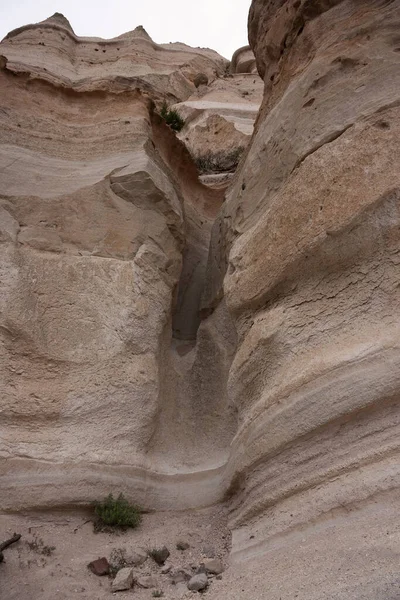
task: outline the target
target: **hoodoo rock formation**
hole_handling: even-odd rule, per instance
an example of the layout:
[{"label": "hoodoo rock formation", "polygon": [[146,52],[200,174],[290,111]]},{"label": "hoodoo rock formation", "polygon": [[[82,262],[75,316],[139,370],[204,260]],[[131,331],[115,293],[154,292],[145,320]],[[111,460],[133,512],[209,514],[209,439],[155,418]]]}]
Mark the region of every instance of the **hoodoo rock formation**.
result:
[{"label": "hoodoo rock formation", "polygon": [[[110,41],[77,37],[61,15],[10,33],[1,45],[0,204],[0,416],[1,510],[86,504],[115,486],[148,509],[189,508],[226,500],[229,506],[233,561],[259,556],[279,538],[280,547],[306,530],[322,528],[330,519],[378,506],[384,528],[400,484],[399,436],[400,358],[399,338],[400,286],[400,0],[253,0],[249,18],[249,47],[239,49],[230,65],[214,52],[177,44],[157,46],[141,28]],[[157,114],[164,99],[187,120],[177,137]],[[372,519],[360,516],[357,528],[367,528]],[[321,593],[307,598],[340,597]],[[338,518],[338,531],[349,526]],[[194,158],[204,175],[199,180]]]}]

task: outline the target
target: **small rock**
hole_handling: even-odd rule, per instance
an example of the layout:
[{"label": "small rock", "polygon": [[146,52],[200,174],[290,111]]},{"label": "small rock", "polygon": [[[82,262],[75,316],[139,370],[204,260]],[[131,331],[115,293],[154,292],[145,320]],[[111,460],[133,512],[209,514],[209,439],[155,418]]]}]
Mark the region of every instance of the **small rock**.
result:
[{"label": "small rock", "polygon": [[167,574],[171,571],[172,567],[172,565],[166,564],[161,568],[161,574]]},{"label": "small rock", "polygon": [[174,590],[174,596],[179,597],[185,596],[188,592],[188,589],[186,584],[184,583],[181,583],[177,584]]},{"label": "small rock", "polygon": [[131,588],[134,580],[133,575],[133,568],[126,567],[119,570],[114,580],[112,581],[111,588],[113,592],[127,590]]},{"label": "small rock", "polygon": [[205,546],[204,546],[202,550],[202,554],[208,558],[211,559],[215,558],[216,552],[214,547],[209,545]]},{"label": "small rock", "polygon": [[141,587],[147,589],[156,588],[157,586],[157,582],[154,577],[149,576],[147,577],[141,577],[137,579],[137,585]]},{"label": "small rock", "polygon": [[221,575],[217,575],[216,578],[218,580],[222,580],[222,575],[220,574]]},{"label": "small rock", "polygon": [[201,591],[205,589],[208,585],[208,579],[206,574],[202,573],[197,575],[196,575],[191,578],[187,585],[188,589],[192,591]]},{"label": "small rock", "polygon": [[194,84],[197,89],[200,85],[208,85],[208,77],[204,73],[201,73],[197,74],[194,80]]},{"label": "small rock", "polygon": [[178,541],[176,545],[177,550],[182,551],[184,551],[190,548],[190,544],[184,541]]},{"label": "small rock", "polygon": [[106,557],[102,557],[95,560],[91,562],[87,565],[90,571],[96,575],[99,576],[104,576],[109,574],[110,566]]},{"label": "small rock", "polygon": [[218,559],[211,559],[213,560],[205,561],[204,566],[207,573],[210,573],[214,575],[218,575],[222,573],[224,569],[222,562]]},{"label": "small rock", "polygon": [[148,556],[146,551],[141,549],[135,551],[130,555],[129,559],[130,563],[134,566],[141,566],[147,560]]},{"label": "small rock", "polygon": [[201,563],[200,566],[198,566],[195,572],[196,576],[198,574],[206,573],[206,569],[204,563]]},{"label": "small rock", "polygon": [[190,580],[192,578],[193,574],[193,573],[185,569],[181,568],[177,569],[170,573],[172,579],[172,583],[175,585],[182,582],[186,582]]},{"label": "small rock", "polygon": [[163,546],[162,548],[154,549],[150,552],[150,554],[154,561],[159,565],[163,565],[170,555],[170,553],[167,547]]}]

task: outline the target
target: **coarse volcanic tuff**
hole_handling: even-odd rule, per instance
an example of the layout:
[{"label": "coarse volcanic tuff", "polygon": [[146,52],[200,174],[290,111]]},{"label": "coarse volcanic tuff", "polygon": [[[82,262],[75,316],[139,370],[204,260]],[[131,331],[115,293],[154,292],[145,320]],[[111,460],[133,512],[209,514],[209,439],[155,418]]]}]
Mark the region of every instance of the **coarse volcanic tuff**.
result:
[{"label": "coarse volcanic tuff", "polygon": [[[249,39],[266,86],[264,98],[250,145],[212,232],[209,274],[202,310],[210,312],[222,297],[235,321],[239,344],[228,377],[228,394],[238,411],[238,424],[225,477],[232,481],[231,526],[234,531],[232,555],[237,560],[256,557],[276,545],[295,542],[306,530],[315,532],[340,514],[373,507],[382,514],[382,536],[386,535],[385,508],[397,502],[400,473],[399,448],[400,350],[399,346],[400,286],[400,146],[400,1],[254,0],[249,14]],[[378,547],[386,542],[374,538],[369,561],[378,560]]]},{"label": "coarse volcanic tuff", "polygon": [[[1,43],[0,349],[2,510],[85,504],[116,487],[148,508],[188,508],[225,500],[230,510],[233,562],[261,558],[260,571],[271,579],[271,598],[298,597],[307,600],[326,598],[398,598],[398,575],[390,572],[396,533],[393,523],[399,485],[400,353],[399,349],[400,229],[400,0],[253,0],[249,17],[249,47],[238,50],[230,64],[211,51],[153,43],[142,28],[111,41],[77,38],[61,16],[14,31]],[[187,119],[178,138],[156,113],[165,98]],[[250,572],[246,594],[252,600],[264,598]],[[242,146],[238,169],[225,158]],[[241,587],[247,576],[240,570],[236,584]],[[348,563],[360,571],[346,576]],[[200,180],[193,158],[204,172]],[[287,564],[298,577],[287,577]],[[263,82],[254,74],[254,60]]]},{"label": "coarse volcanic tuff", "polygon": [[228,73],[207,84],[205,80],[188,99],[174,106],[185,119],[185,124],[178,137],[185,143],[195,160],[201,174],[201,180],[208,185],[215,187],[222,185],[226,186],[232,179],[237,166],[252,136],[254,125],[262,99],[264,85],[258,74],[254,72],[255,66],[255,58],[250,48],[246,47],[234,52]]},{"label": "coarse volcanic tuff", "polygon": [[188,99],[196,89],[194,81],[200,72],[211,82],[226,73],[228,62],[212,50],[191,48],[182,44],[155,45],[142,27],[112,40],[77,37],[65,17],[57,14],[42,23],[22,27],[10,33],[1,44],[0,98],[0,366],[1,370],[0,467],[2,477],[1,510],[86,504],[116,487],[148,508],[184,508],[207,505],[220,499],[224,492],[222,473],[236,424],[235,410],[227,403],[226,378],[235,347],[235,330],[224,305],[201,324],[198,315],[212,224],[222,203],[224,190],[203,186],[187,149],[158,115],[155,107]]}]

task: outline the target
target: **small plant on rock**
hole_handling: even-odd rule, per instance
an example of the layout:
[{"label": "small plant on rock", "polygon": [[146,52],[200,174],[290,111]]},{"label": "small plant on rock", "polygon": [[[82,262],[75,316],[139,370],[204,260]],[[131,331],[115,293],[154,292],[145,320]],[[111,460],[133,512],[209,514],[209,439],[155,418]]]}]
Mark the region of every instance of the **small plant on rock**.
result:
[{"label": "small plant on rock", "polygon": [[185,123],[184,119],[183,119],[175,109],[169,109],[165,101],[160,111],[160,115],[167,124],[175,131],[181,131]]},{"label": "small plant on rock", "polygon": [[153,598],[159,598],[163,597],[164,594],[163,591],[159,590],[154,590],[152,594]]},{"label": "small plant on rock", "polygon": [[131,503],[121,493],[115,500],[111,493],[103,501],[94,503],[94,510],[96,518],[94,525],[95,531],[100,531],[116,529],[126,530],[128,528],[137,528],[141,521],[141,508]]}]

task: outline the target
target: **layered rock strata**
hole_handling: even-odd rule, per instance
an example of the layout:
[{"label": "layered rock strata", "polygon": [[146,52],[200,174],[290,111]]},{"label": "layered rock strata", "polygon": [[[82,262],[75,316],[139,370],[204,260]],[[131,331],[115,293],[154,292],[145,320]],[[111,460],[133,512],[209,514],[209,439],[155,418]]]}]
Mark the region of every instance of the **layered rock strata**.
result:
[{"label": "layered rock strata", "polygon": [[251,60],[238,61],[244,52],[241,48],[232,58],[229,72],[209,83],[198,86],[194,94],[183,102],[176,104],[175,109],[185,118],[185,125],[178,137],[186,144],[199,169],[202,181],[210,186],[226,185],[231,181],[240,159],[249,143],[263,95],[263,83],[258,74],[254,72],[255,58],[250,49],[245,49],[245,56]]},{"label": "layered rock strata", "polygon": [[399,486],[400,352],[399,348],[400,172],[399,168],[400,106],[399,2],[278,1],[253,0],[249,18],[250,41],[266,88],[252,143],[214,229],[205,310],[224,298],[234,319],[239,341],[228,379],[229,396],[238,409],[238,429],[231,447],[231,460],[225,477],[234,481],[231,520],[234,556],[241,559],[261,552],[278,537],[330,518],[337,512],[385,502]]},{"label": "layered rock strata", "polygon": [[155,43],[141,26],[116,38],[108,40],[93,37],[87,38],[79,37],[75,35],[67,19],[61,14],[57,13],[50,18],[40,23],[21,27],[9,33],[2,43],[2,52],[8,62],[8,69],[15,73],[27,73],[31,79],[38,78],[56,86],[77,91],[110,92],[116,93],[136,88],[151,94],[152,99],[156,102],[165,100],[169,104],[183,100],[189,97],[195,89],[195,79],[202,72],[210,83],[218,76],[225,72],[228,62],[214,51],[206,49],[196,49],[180,43],[159,45]]},{"label": "layered rock strata", "polygon": [[[111,41],[76,37],[66,19],[57,14],[49,20],[11,32],[1,44],[0,213],[0,356],[2,509],[86,503],[116,487],[148,507],[198,506],[218,500],[223,492],[221,474],[234,428],[234,418],[227,404],[225,379],[233,348],[228,318],[223,309],[200,327],[197,347],[194,343],[200,323],[198,312],[212,224],[222,201],[222,193],[202,186],[186,149],[154,111],[154,102],[183,100],[196,90],[193,80],[200,71],[211,79],[226,70],[226,60],[211,51],[193,49],[180,44],[157,46],[141,28]],[[200,377],[206,367],[213,375],[205,386]]]},{"label": "layered rock strata", "polygon": [[[266,89],[254,132],[223,203],[223,189],[201,185],[188,151],[154,113],[152,102],[174,97],[182,112],[193,97],[214,102],[229,84],[254,78],[247,50],[240,51],[233,62],[233,79],[223,79],[227,64],[213,53],[177,48],[197,62],[189,78],[179,59],[158,77],[155,63],[144,73],[115,78],[110,64],[108,76],[92,65],[66,71],[58,65],[69,52],[55,52],[49,64],[35,53],[38,36],[50,36],[53,48],[67,40],[76,50],[89,42],[76,38],[60,18],[15,32],[1,45],[2,143],[1,250],[1,435],[2,509],[86,503],[116,487],[149,508],[188,508],[227,499],[231,510],[234,561],[254,557],[311,529],[319,533],[324,522],[357,509],[367,516],[395,495],[399,484],[398,422],[399,374],[398,324],[399,300],[399,115],[400,93],[399,44],[400,6],[398,1],[253,0],[249,21],[250,43]],[[194,114],[189,103],[185,142],[192,148],[208,145],[221,117],[231,124],[242,116],[227,118],[220,112]],[[141,30],[121,37],[130,46],[153,47]],[[32,66],[26,65],[26,43],[34,49]],[[195,119],[207,119],[204,139]],[[181,84],[170,85],[172,71]],[[136,59],[131,69],[147,61]]]}]

